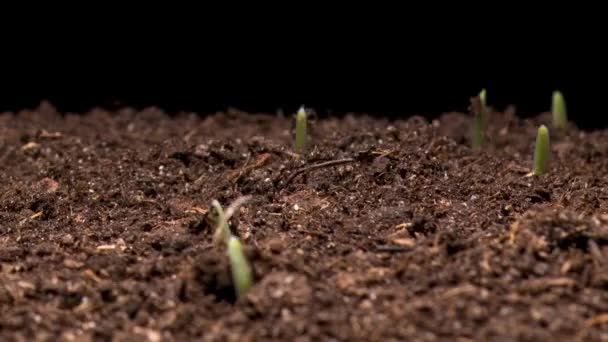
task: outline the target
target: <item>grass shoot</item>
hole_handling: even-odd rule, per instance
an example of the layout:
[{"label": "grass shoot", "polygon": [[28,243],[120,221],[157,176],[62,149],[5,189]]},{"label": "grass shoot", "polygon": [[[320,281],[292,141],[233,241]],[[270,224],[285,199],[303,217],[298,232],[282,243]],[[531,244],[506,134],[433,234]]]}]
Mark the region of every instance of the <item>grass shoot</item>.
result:
[{"label": "grass shoot", "polygon": [[306,141],[307,119],[307,114],[303,105],[298,111],[296,115],[296,122],[295,145],[295,151],[299,153],[303,151]]},{"label": "grass shoot", "polygon": [[534,157],[534,166],[533,175],[541,175],[547,172],[547,166],[550,153],[550,148],[549,131],[545,125],[541,125],[538,130],[536,141]]},{"label": "grass shoot", "polygon": [[552,113],[553,123],[554,128],[559,129],[557,130],[563,131],[566,129],[567,121],[567,111],[565,101],[563,96],[560,91],[554,91],[552,98],[552,110],[551,108]]},{"label": "grass shoot", "polygon": [[232,234],[228,223],[233,214],[246,202],[252,197],[248,196],[243,196],[238,198],[224,211],[219,202],[215,199],[212,204],[218,214],[217,221],[217,225],[213,239],[216,244],[224,244],[227,248],[227,253],[230,261],[233,283],[237,297],[239,297],[246,293],[253,284],[252,270],[242,250],[242,245],[239,239]]},{"label": "grass shoot", "polygon": [[223,243],[226,244],[228,243],[229,239],[232,234],[229,225],[229,221],[233,214],[245,203],[252,197],[250,196],[243,196],[238,198],[229,206],[225,212],[218,201],[214,200],[212,204],[218,215],[216,223],[216,229],[214,234],[213,241],[217,244]]},{"label": "grass shoot", "polygon": [[487,107],[487,99],[486,90],[485,88],[481,90],[478,96],[479,96],[481,103],[482,109],[485,113],[485,111]]},{"label": "grass shoot", "polygon": [[484,144],[485,125],[486,121],[487,109],[486,90],[483,88],[477,97],[472,98],[471,103],[471,108],[473,112],[474,116],[473,139],[473,148],[479,148]]},{"label": "grass shoot", "polygon": [[244,254],[242,249],[242,245],[239,239],[234,236],[229,237],[227,252],[230,260],[232,277],[237,297],[240,297],[246,293],[253,285],[253,279],[251,267]]},{"label": "grass shoot", "polygon": [[228,243],[231,233],[226,216],[220,204],[217,200],[212,201],[212,205],[217,213],[217,218],[216,222],[217,226],[213,239],[216,244],[224,243]]}]

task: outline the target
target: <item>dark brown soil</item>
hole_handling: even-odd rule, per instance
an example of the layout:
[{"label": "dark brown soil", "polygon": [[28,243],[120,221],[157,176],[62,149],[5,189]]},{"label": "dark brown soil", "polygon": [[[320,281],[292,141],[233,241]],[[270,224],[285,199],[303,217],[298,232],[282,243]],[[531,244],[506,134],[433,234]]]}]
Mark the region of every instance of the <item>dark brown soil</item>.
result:
[{"label": "dark brown soil", "polygon": [[[292,152],[292,117],[249,115],[230,110],[203,119],[189,114],[171,118],[157,110],[108,112],[97,110],[83,116],[58,114],[47,104],[35,111],[0,115],[0,340],[131,341],[191,340],[362,341],[414,340],[419,341],[537,341],[602,340],[608,337],[608,131],[582,132],[572,126],[567,135],[553,134],[550,173],[539,177],[529,177],[537,125],[550,122],[546,113],[532,120],[519,120],[511,113],[492,113],[487,145],[481,152],[469,149],[469,117],[454,112],[430,123],[417,117],[397,122],[356,115],[311,122],[309,151],[300,157]],[[255,269],[256,284],[246,296],[235,301],[226,256],[212,244],[211,200],[218,199],[224,207],[243,194],[253,197],[230,222],[234,232],[242,238]],[[324,162],[345,159],[340,164],[304,169]]]}]

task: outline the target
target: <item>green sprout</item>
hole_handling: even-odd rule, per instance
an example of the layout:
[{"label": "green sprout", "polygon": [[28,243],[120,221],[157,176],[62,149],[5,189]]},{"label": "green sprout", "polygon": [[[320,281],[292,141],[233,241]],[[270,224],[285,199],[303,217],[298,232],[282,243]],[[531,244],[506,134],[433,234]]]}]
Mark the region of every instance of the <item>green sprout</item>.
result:
[{"label": "green sprout", "polygon": [[228,243],[230,236],[232,235],[228,224],[228,219],[225,214],[220,204],[217,200],[212,201],[212,205],[215,209],[217,213],[217,227],[214,235],[214,239],[213,239],[215,243],[222,243],[220,242]]},{"label": "green sprout", "polygon": [[296,115],[296,123],[295,146],[295,152],[301,152],[304,148],[306,140],[307,113],[303,105],[298,111]]},{"label": "green sprout", "polygon": [[229,239],[232,234],[228,223],[233,214],[246,202],[252,197],[250,196],[243,196],[238,198],[229,206],[225,212],[218,201],[214,200],[212,204],[217,213],[216,229],[214,234],[213,241],[217,244],[223,243],[226,244],[228,243]]},{"label": "green sprout", "polygon": [[238,298],[246,293],[251,288],[253,281],[252,270],[242,250],[242,246],[240,240],[232,234],[228,223],[233,214],[246,202],[252,197],[248,196],[243,196],[238,198],[224,211],[218,201],[214,200],[212,204],[218,214],[217,225],[214,235],[214,242],[217,244],[225,244],[227,247],[227,253],[230,260],[233,283]]},{"label": "green sprout", "polygon": [[552,98],[552,109],[553,125],[557,130],[563,131],[566,129],[567,121],[567,113],[565,101],[563,96],[560,91],[554,91]]},{"label": "green sprout", "polygon": [[483,145],[484,141],[484,135],[486,119],[487,112],[486,91],[485,89],[482,89],[478,96],[471,100],[472,104],[472,108],[474,115],[473,140],[473,148],[479,148]]},{"label": "green sprout", "polygon": [[253,279],[251,267],[248,262],[243,252],[241,243],[237,237],[231,236],[228,242],[228,255],[230,260],[233,282],[237,297],[240,297],[246,293],[253,285]]},{"label": "green sprout", "polygon": [[547,165],[550,153],[550,148],[549,131],[545,125],[541,125],[538,130],[536,141],[534,157],[534,166],[533,175],[540,175],[544,174],[547,170]]},{"label": "green sprout", "polygon": [[481,90],[478,96],[479,96],[481,103],[482,108],[485,112],[487,104],[486,97],[486,90],[485,88]]}]

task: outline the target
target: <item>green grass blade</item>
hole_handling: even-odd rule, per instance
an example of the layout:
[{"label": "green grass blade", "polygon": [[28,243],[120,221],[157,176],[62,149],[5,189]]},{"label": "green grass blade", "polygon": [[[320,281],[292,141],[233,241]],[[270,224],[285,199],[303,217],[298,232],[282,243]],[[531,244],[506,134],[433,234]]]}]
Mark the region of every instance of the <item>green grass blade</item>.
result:
[{"label": "green grass blade", "polygon": [[484,138],[485,132],[487,108],[486,103],[486,90],[482,89],[478,96],[471,99],[471,109],[473,112],[474,118],[473,129],[472,146],[476,149],[481,148],[484,143]]},{"label": "green grass blade", "polygon": [[486,90],[485,88],[481,90],[478,96],[479,96],[483,112],[484,111],[485,111],[487,107],[487,95]]},{"label": "green grass blade", "polygon": [[534,166],[533,175],[541,175],[547,172],[547,166],[550,154],[550,146],[549,131],[545,125],[541,125],[538,130],[535,147],[534,160]]},{"label": "green grass blade", "polygon": [[557,129],[562,131],[566,129],[568,119],[567,118],[567,113],[566,104],[563,96],[560,91],[554,91],[552,98],[552,108],[553,126]]},{"label": "green grass blade", "polygon": [[241,297],[252,287],[253,283],[252,269],[243,252],[241,243],[238,238],[231,236],[228,243],[228,255],[230,260],[233,283],[237,297]]},{"label": "green grass blade", "polygon": [[305,146],[306,141],[307,119],[306,109],[302,106],[298,111],[296,115],[296,125],[295,148],[295,152],[302,152]]},{"label": "green grass blade", "polygon": [[216,224],[217,224],[213,239],[216,244],[224,243],[228,244],[231,234],[231,232],[228,224],[228,220],[220,204],[217,200],[212,201],[212,205],[215,209],[217,213],[217,219]]}]

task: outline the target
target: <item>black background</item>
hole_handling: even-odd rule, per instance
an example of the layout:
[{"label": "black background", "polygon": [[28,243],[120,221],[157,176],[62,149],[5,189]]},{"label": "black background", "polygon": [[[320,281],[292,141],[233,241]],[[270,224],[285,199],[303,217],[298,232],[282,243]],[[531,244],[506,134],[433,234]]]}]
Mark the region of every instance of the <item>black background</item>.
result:
[{"label": "black background", "polygon": [[36,107],[41,100],[48,100],[62,112],[85,112],[96,106],[111,108],[158,106],[171,113],[194,111],[202,115],[225,109],[230,106],[252,112],[274,112],[280,108],[289,114],[302,104],[313,108],[322,115],[337,115],[349,112],[364,112],[379,116],[402,117],[418,114],[433,118],[444,112],[466,110],[469,98],[487,87],[489,103],[499,109],[511,104],[517,105],[519,115],[526,116],[549,110],[552,90],[561,89],[565,96],[571,119],[584,128],[600,128],[608,125],[604,55],[602,46],[578,37],[562,36],[549,27],[529,35],[527,31],[513,36],[510,28],[513,23],[504,23],[506,30],[498,35],[480,35],[477,30],[452,32],[450,27],[429,31],[418,21],[412,29],[397,25],[374,29],[379,21],[368,23],[339,23],[334,31],[311,30],[311,22],[297,25],[301,30],[281,32],[285,25],[294,25],[291,20],[258,29],[243,25],[231,31],[204,28],[193,25],[182,31],[165,32],[156,25],[127,33],[115,29],[109,37],[104,31],[65,40],[65,35],[39,36],[24,40],[16,47],[5,47],[0,55],[0,111],[13,111]]}]

